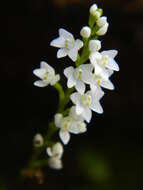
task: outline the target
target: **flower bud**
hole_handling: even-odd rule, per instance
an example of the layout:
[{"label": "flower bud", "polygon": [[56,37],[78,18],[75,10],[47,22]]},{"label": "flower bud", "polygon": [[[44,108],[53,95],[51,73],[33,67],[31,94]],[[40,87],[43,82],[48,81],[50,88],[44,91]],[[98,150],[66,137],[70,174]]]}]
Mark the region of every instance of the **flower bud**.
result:
[{"label": "flower bud", "polygon": [[103,25],[107,24],[107,17],[103,16],[104,17],[100,17],[97,21],[97,25],[100,27],[105,26]]},{"label": "flower bud", "polygon": [[82,28],[80,32],[80,35],[84,38],[89,38],[91,34],[91,30],[90,27],[86,26]]},{"label": "flower bud", "polygon": [[35,135],[33,141],[34,148],[35,147],[39,147],[43,146],[44,142],[44,140],[41,134],[39,134],[39,133]]},{"label": "flower bud", "polygon": [[89,48],[90,52],[95,52],[100,50],[101,48],[101,42],[98,40],[90,40],[89,44]]},{"label": "flower bud", "polygon": [[96,33],[96,34],[100,36],[105,35],[108,29],[109,25],[107,22],[106,24],[99,29]]},{"label": "flower bud", "polygon": [[90,8],[90,14],[94,16],[96,11],[97,11],[98,7],[96,4],[93,4]]},{"label": "flower bud", "polygon": [[49,167],[53,169],[59,170],[62,169],[63,165],[62,167],[62,161],[56,157],[51,157],[48,161]]}]

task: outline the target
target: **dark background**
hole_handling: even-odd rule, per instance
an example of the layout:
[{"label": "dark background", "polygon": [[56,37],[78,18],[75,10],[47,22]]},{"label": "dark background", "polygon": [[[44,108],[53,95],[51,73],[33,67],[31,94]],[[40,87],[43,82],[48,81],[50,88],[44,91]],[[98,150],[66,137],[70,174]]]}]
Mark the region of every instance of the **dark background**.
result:
[{"label": "dark background", "polygon": [[89,7],[94,1],[82,0],[31,0],[27,1],[5,1],[1,8],[0,39],[0,64],[1,68],[0,81],[1,102],[0,106],[1,110],[0,154],[0,190],[13,189],[26,189],[43,190],[47,189],[90,190],[113,190],[123,189],[130,190],[139,190],[143,189],[143,137],[142,120],[143,114],[142,110],[143,102],[142,76],[143,64],[143,0],[110,0],[96,1],[100,7],[104,9],[104,15],[106,15],[110,24],[109,30],[106,36],[101,38],[103,47],[102,49],[116,49],[120,52],[116,59],[122,69],[111,78],[116,87],[116,91],[105,91],[106,94],[102,101],[104,111],[103,115],[94,114],[92,121],[89,125],[87,133],[79,136],[72,136],[70,143],[65,149],[64,160],[64,169],[58,172],[45,168],[44,173],[45,177],[44,184],[38,185],[36,180],[22,179],[19,174],[21,169],[24,167],[31,154],[32,148],[32,139],[35,133],[40,132],[44,134],[47,128],[49,119],[54,115],[58,101],[58,97],[56,91],[51,87],[42,89],[34,87],[33,82],[37,79],[32,75],[32,70],[39,67],[40,60],[46,61],[61,73],[65,67],[73,64],[68,58],[57,60],[56,55],[57,50],[49,46],[50,41],[58,36],[58,29],[62,27],[73,33],[76,38],[79,38],[79,32],[83,25],[87,25]]}]

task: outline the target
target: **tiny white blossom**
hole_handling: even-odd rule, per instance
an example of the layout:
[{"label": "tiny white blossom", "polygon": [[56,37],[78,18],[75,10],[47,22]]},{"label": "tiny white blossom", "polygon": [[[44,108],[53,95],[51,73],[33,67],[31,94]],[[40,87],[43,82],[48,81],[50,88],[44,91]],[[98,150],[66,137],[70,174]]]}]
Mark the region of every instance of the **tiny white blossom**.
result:
[{"label": "tiny white blossom", "polygon": [[103,97],[104,93],[101,89],[97,89],[96,91],[92,92],[93,91],[88,91],[83,95],[79,94],[81,93],[76,92],[72,94],[71,95],[70,97],[72,101],[76,106],[76,113],[82,115],[83,118],[89,123],[92,117],[92,113],[91,109],[92,110],[96,112],[101,114],[102,112],[103,114],[103,110],[101,106],[99,100]]},{"label": "tiny white blossom", "polygon": [[82,28],[80,32],[80,35],[84,38],[89,38],[91,34],[91,30],[90,27],[86,26]]},{"label": "tiny white blossom", "polygon": [[86,125],[83,121],[77,120],[79,121],[72,120],[74,119],[69,116],[65,117],[62,116],[62,114],[56,114],[55,117],[55,123],[56,127],[60,128],[59,135],[62,141],[65,145],[68,144],[68,143],[70,139],[70,133],[77,134],[78,134],[82,133],[86,131]]},{"label": "tiny white blossom", "polygon": [[66,30],[61,28],[60,30],[59,28],[59,37],[53,40],[50,44],[50,45],[55,47],[60,48],[57,53],[57,58],[61,58],[67,56],[69,56],[72,60],[73,61],[75,62],[76,61],[78,56],[78,52],[83,46],[83,42],[80,40],[79,39],[75,40],[72,34],[67,31]]},{"label": "tiny white blossom", "polygon": [[91,53],[98,51],[101,49],[101,41],[97,40],[90,40],[89,45],[89,49]]},{"label": "tiny white blossom", "polygon": [[119,67],[115,60],[114,59],[116,56],[118,52],[119,51],[113,50],[107,50],[109,51],[104,51],[100,53],[98,52],[92,53],[89,58],[92,64],[95,68],[95,70],[97,66],[96,66],[98,63],[98,67],[99,66],[104,69],[104,68],[109,69],[115,71],[119,71]]},{"label": "tiny white blossom", "polygon": [[63,168],[62,160],[57,158],[58,157],[51,157],[48,161],[49,167],[56,170],[59,170]]},{"label": "tiny white blossom", "polygon": [[64,74],[67,78],[68,79],[67,84],[68,88],[71,88],[75,86],[76,90],[80,93],[83,94],[85,91],[85,83],[88,84],[90,84],[90,81],[92,77],[91,74],[92,69],[92,65],[90,64],[84,64],[82,65],[81,65],[77,68],[75,68],[71,66],[67,68],[64,70]]},{"label": "tiny white blossom", "polygon": [[39,133],[38,133],[34,136],[33,143],[34,147],[39,147],[43,146],[44,142],[43,136]]},{"label": "tiny white blossom", "polygon": [[51,157],[58,157],[56,158],[61,159],[63,155],[63,151],[64,152],[62,144],[59,142],[57,143],[53,146],[52,147],[48,147],[46,151],[47,151],[47,154]]},{"label": "tiny white blossom", "polygon": [[50,85],[54,85],[60,80],[60,76],[55,74],[55,72],[54,68],[50,66],[50,65],[43,61],[40,64],[40,69],[36,69],[33,71],[34,75],[35,75],[41,79],[42,80],[39,80],[35,82],[34,83],[35,86],[42,87],[48,86],[50,83]]}]

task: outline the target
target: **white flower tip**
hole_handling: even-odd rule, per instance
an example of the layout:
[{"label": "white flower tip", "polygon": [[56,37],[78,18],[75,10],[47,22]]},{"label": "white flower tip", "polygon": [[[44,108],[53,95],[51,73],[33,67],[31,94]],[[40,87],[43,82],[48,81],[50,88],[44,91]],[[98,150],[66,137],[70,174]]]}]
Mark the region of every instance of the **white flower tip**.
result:
[{"label": "white flower tip", "polygon": [[91,30],[90,27],[86,26],[82,28],[80,32],[80,35],[84,38],[89,38],[91,34]]},{"label": "white flower tip", "polygon": [[97,4],[93,4],[90,8],[90,14],[94,16],[98,8]]},{"label": "white flower tip", "polygon": [[70,140],[70,133],[68,131],[64,131],[60,130],[59,135],[64,145],[67,145]]}]

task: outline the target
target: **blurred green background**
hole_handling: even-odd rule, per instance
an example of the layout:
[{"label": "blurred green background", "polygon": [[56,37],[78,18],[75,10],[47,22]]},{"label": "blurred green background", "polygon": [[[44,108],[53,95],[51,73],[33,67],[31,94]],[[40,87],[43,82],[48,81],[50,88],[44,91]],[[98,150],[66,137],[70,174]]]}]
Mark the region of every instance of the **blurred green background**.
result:
[{"label": "blurred green background", "polygon": [[[1,111],[0,154],[0,190],[22,190],[26,189],[41,190],[51,189],[82,190],[143,190],[143,140],[142,136],[143,132],[142,119],[143,113],[142,109],[143,103],[142,73],[143,67],[143,0],[100,0],[95,1],[81,0],[31,0],[19,1],[15,0],[1,2],[1,40],[0,47],[1,53],[0,57],[1,69]],[[37,172],[37,177],[29,179],[24,179],[19,175],[21,170],[27,162],[31,154],[32,148],[32,139],[35,133],[39,132],[45,134],[49,120],[55,112],[58,99],[56,91],[50,87],[44,89],[40,89],[33,86],[35,78],[32,74],[32,70],[38,67],[41,60],[45,60],[54,67],[60,74],[67,65],[72,65],[72,63],[68,58],[57,60],[56,55],[57,50],[49,46],[50,41],[56,37],[58,33],[58,29],[62,27],[73,33],[76,38],[79,38],[79,32],[82,27],[87,25],[89,8],[93,3],[97,3],[104,11],[104,15],[107,16],[110,26],[107,35],[101,39],[102,41],[103,49],[116,49],[120,52],[116,59],[120,66],[121,71],[115,74],[112,79],[116,88],[115,92],[107,91],[102,103],[104,110],[104,115],[99,115],[95,114],[91,123],[89,124],[87,133],[79,136],[73,136],[69,145],[65,148],[64,161],[64,169],[61,171],[54,171],[47,168]],[[40,176],[43,180],[43,184],[38,184]],[[65,79],[63,76],[63,83]]]}]

